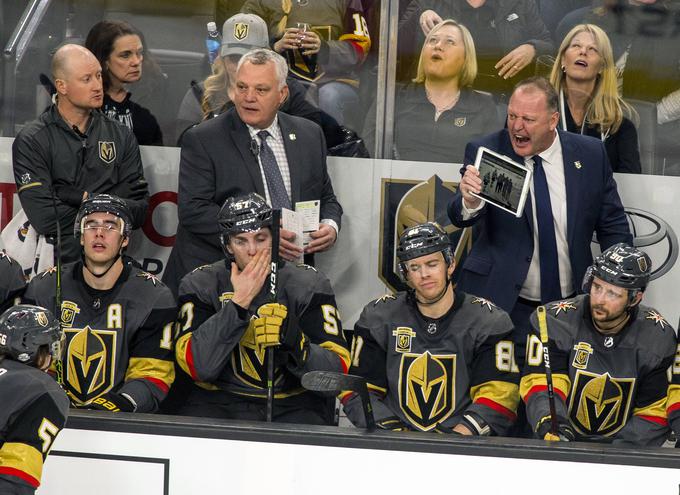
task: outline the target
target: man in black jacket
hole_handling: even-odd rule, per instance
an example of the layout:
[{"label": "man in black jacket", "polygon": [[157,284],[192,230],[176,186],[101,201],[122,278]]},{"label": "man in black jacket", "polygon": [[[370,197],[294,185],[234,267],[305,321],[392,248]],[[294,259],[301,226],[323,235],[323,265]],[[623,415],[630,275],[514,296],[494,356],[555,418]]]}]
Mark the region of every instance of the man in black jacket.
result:
[{"label": "man in black jacket", "polygon": [[53,55],[52,72],[57,92],[56,102],[35,121],[28,124],[17,136],[13,144],[13,171],[21,204],[32,226],[41,234],[53,238],[56,234],[58,217],[62,233],[62,262],[76,261],[81,253],[79,243],[72,235],[72,226],[81,202],[93,193],[111,193],[125,199],[132,213],[133,229],[142,226],[148,204],[148,189],[144,177],[138,145],[131,131],[124,126],[107,118],[97,110],[102,105],[103,95],[100,64],[91,52],[81,46],[69,44],[62,47]]}]

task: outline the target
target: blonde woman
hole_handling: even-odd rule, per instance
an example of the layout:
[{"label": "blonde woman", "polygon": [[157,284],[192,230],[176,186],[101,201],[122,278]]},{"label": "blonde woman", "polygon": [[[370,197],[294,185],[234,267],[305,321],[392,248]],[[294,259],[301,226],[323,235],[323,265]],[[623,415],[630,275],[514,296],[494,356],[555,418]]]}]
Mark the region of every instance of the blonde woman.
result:
[{"label": "blonde woman", "polygon": [[604,142],[613,172],[641,173],[637,132],[631,119],[635,114],[634,110],[620,98],[617,88],[616,70],[609,38],[601,28],[592,24],[582,24],[574,27],[566,36],[562,42],[555,62],[552,69],[550,80],[559,95],[560,129],[591,136],[600,139]]},{"label": "blonde woman", "polygon": [[[416,76],[410,84],[397,88],[395,100],[394,158],[415,161],[459,162],[463,159],[466,143],[487,133],[501,124],[493,98],[487,94],[474,91],[471,87],[477,74],[477,62],[474,42],[467,28],[453,20],[449,19],[438,24],[428,33],[421,51]],[[364,136],[368,139],[372,138],[370,126]],[[375,112],[369,112],[369,119]]]}]

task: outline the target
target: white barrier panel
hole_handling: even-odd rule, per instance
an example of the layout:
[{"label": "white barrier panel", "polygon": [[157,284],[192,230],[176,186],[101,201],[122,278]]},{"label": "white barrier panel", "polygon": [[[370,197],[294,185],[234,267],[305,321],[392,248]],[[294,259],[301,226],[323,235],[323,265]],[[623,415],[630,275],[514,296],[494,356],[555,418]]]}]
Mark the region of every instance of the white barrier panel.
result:
[{"label": "white barrier panel", "polygon": [[[286,443],[141,434],[67,428],[60,434],[46,463],[39,495],[146,495],[153,494],[192,495],[224,494],[329,495],[470,493],[515,495],[572,495],[576,492],[599,493],[674,495],[678,493],[680,474],[678,469],[609,464],[606,456],[592,459],[593,463],[441,453],[394,449],[352,448],[352,439],[344,439],[343,446],[325,446],[306,444],[308,431],[302,432],[294,443]],[[530,449],[525,445],[517,450],[520,457]]]},{"label": "white barrier panel", "polygon": [[[384,160],[353,159],[330,157],[329,170],[336,194],[344,208],[342,227],[337,244],[332,250],[317,257],[318,267],[328,274],[335,289],[345,326],[352,326],[366,302],[389,291],[379,277],[382,242],[381,226],[384,222],[385,182],[406,183],[405,189],[412,189],[419,182],[425,183],[435,175],[445,182],[458,182],[460,165]],[[680,178],[675,177],[616,174],[616,180],[626,209],[634,209],[638,212],[630,217],[636,230],[636,239],[652,257],[655,269],[665,264],[666,274],[653,282],[646,295],[646,303],[656,307],[674,327],[680,316],[680,308],[676,301],[675,290],[680,284],[680,273],[675,261],[678,255],[678,244],[674,232],[680,232],[680,209],[676,208],[680,194]],[[151,191],[150,212],[142,232],[136,232],[129,252],[149,271],[156,274],[162,272],[169,254],[177,224],[176,202],[177,180],[180,154],[178,148],[141,146],[145,172]],[[16,197],[11,164],[11,138],[0,138],[0,223],[3,227],[20,206]],[[442,204],[436,205],[432,199],[440,215]]]}]

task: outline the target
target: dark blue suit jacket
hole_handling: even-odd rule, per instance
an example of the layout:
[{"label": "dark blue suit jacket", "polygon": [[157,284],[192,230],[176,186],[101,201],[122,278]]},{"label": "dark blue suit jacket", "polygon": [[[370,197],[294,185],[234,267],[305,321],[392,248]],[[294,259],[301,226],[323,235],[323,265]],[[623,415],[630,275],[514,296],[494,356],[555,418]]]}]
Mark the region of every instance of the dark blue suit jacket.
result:
[{"label": "dark blue suit jacket", "polygon": [[[632,238],[605,149],[601,141],[591,137],[558,131],[562,148],[567,200],[567,239],[573,277],[573,287],[579,292],[585,271],[592,262],[591,242],[594,231],[603,250],[618,242],[632,243]],[[494,206],[486,205],[478,216],[464,222],[462,216],[462,196],[459,190],[448,206],[448,214],[453,224],[459,227],[466,227],[478,222],[479,231],[471,251],[460,270],[459,287],[466,292],[489,299],[508,312],[512,310],[526,278],[534,248],[533,239],[532,205],[528,197],[522,217],[518,218]],[[478,147],[484,146],[507,156],[520,163],[524,163],[523,158],[514,153],[507,130],[502,130],[493,134],[471,142],[466,147],[464,164],[474,163]]]}]

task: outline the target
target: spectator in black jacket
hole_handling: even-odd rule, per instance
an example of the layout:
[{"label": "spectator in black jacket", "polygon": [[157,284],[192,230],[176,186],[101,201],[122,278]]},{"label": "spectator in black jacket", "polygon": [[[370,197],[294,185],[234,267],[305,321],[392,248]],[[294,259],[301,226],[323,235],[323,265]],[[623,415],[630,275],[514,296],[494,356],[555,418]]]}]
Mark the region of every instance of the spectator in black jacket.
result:
[{"label": "spectator in black jacket", "polygon": [[415,47],[421,46],[425,35],[437,24],[448,18],[453,19],[467,27],[471,33],[476,45],[478,65],[478,77],[475,85],[477,89],[498,93],[508,93],[514,83],[533,74],[533,63],[538,56],[553,53],[553,46],[550,34],[540,17],[534,0],[414,0],[408,8],[399,24],[399,53],[402,79],[411,79],[415,66]]},{"label": "spectator in black jacket", "polygon": [[163,139],[160,127],[156,119],[149,110],[130,100],[132,94],[126,90],[126,85],[137,82],[141,79],[144,56],[144,48],[142,34],[125,21],[100,21],[91,28],[86,38],[85,47],[96,56],[102,68],[102,78],[104,90],[104,98],[102,110],[106,115],[121,122],[131,129],[140,145],[163,145]]},{"label": "spectator in black jacket", "polygon": [[81,202],[94,193],[110,193],[123,198],[131,209],[133,229],[140,227],[144,220],[149,198],[147,184],[144,178],[139,148],[133,134],[128,128],[97,111],[102,106],[103,96],[101,66],[92,53],[82,46],[68,44],[61,47],[53,56],[52,71],[57,93],[56,100],[37,120],[28,124],[15,138],[12,149],[13,170],[20,201],[29,221],[38,233],[53,239],[56,234],[58,220],[61,227],[62,248],[61,257],[63,262],[76,261],[80,256],[80,244],[73,234],[74,220]]},{"label": "spectator in black jacket", "polygon": [[[178,112],[176,128],[179,146],[185,130],[203,121],[216,117],[233,106],[232,99],[229,93],[233,82],[238,62],[245,53],[254,48],[266,48],[270,45],[267,26],[263,19],[253,14],[238,14],[226,20],[223,26],[223,38],[220,56],[213,65],[213,74],[204,81],[193,86],[185,95]],[[286,81],[290,95],[279,110],[285,113],[309,119],[322,126],[327,142],[333,145],[339,130],[337,123],[330,118],[324,118],[321,111],[309,100],[305,86],[293,77],[288,77]]]}]

